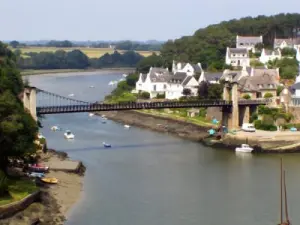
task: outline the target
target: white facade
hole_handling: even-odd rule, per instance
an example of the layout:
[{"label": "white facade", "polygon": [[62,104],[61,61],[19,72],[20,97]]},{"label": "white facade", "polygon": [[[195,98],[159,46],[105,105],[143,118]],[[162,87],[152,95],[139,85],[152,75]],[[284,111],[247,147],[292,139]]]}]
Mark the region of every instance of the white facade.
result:
[{"label": "white facade", "polygon": [[297,47],[296,50],[296,58],[299,63],[300,63],[300,47]]},{"label": "white facade", "polygon": [[139,92],[149,92],[150,94],[150,98],[154,98],[159,94],[164,94],[167,89],[167,81],[165,78],[168,73],[168,69],[158,68],[152,68],[152,66],[147,74],[140,74],[139,79],[136,83],[136,91]]},{"label": "white facade", "polygon": [[248,51],[247,49],[239,48],[227,48],[225,62],[228,65],[235,66],[233,67],[244,66],[250,66],[250,60],[249,56]]},{"label": "white facade", "polygon": [[[187,88],[191,90],[191,96],[197,96],[198,92],[198,88],[199,84],[195,78],[193,76],[188,82],[188,83],[184,85],[179,83],[169,83],[168,85],[168,89],[166,92],[166,99],[180,99],[178,98],[185,96],[183,95],[183,91],[186,87]],[[184,84],[184,81],[183,82]]]},{"label": "white facade", "polygon": [[268,61],[272,61],[276,59],[280,59],[282,58],[281,51],[278,49],[273,51],[269,51],[263,48],[261,54],[261,55],[259,59],[260,62],[264,64],[268,62]]},{"label": "white facade", "polygon": [[202,68],[201,63],[193,64],[189,63],[175,62],[173,59],[172,70],[172,71],[174,74],[178,72],[183,72],[187,74],[188,76],[192,76],[196,74],[197,73],[201,73],[203,71]]}]

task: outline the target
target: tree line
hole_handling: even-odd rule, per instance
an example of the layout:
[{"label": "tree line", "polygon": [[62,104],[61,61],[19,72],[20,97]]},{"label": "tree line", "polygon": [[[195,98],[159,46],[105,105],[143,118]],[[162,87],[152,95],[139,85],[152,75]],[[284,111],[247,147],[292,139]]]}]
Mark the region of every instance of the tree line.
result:
[{"label": "tree line", "polygon": [[25,57],[22,56],[20,50],[14,50],[17,58],[17,64],[20,69],[76,69],[99,68],[104,68],[127,67],[136,67],[137,63],[143,58],[143,56],[133,51],[128,51],[122,54],[116,51],[114,53],[110,54],[107,53],[99,58],[88,58],[83,52],[79,50],[75,50],[67,52],[63,50],[59,50],[55,52],[42,52],[38,53],[34,52],[26,53]]}]

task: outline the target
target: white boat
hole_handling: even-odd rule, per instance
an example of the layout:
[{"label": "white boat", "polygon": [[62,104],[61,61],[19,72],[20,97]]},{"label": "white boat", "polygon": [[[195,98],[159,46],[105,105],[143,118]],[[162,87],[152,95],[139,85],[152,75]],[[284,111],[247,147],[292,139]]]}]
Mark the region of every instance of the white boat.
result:
[{"label": "white boat", "polygon": [[241,147],[237,147],[235,150],[236,152],[240,152],[251,153],[253,150],[254,149],[247,144],[242,144]]},{"label": "white boat", "polygon": [[88,87],[90,88],[94,88],[94,86],[92,85],[90,86]]},{"label": "white boat", "polygon": [[57,131],[61,129],[57,126],[52,126],[51,129],[53,131]]},{"label": "white boat", "polygon": [[64,133],[64,137],[67,139],[74,139],[75,137],[75,135],[69,130],[68,130]]},{"label": "white boat", "polygon": [[38,135],[38,139],[40,139],[45,138],[40,132]]},{"label": "white boat", "polygon": [[75,95],[72,93],[67,96],[72,97]]},{"label": "white boat", "polygon": [[94,116],[94,113],[89,113],[90,118],[91,117]]},{"label": "white boat", "polygon": [[121,75],[126,78],[128,75],[126,74]]},{"label": "white boat", "polygon": [[124,129],[125,128],[129,129],[130,127],[130,125],[124,125]]},{"label": "white boat", "polygon": [[105,148],[110,148],[111,146],[112,145],[104,142],[103,143],[103,144]]}]

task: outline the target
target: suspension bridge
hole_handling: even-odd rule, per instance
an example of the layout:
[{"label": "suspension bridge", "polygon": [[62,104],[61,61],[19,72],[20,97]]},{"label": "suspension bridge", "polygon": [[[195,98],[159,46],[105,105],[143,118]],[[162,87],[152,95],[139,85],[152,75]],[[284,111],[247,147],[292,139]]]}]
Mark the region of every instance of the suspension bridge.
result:
[{"label": "suspension bridge", "polygon": [[[131,110],[152,109],[175,108],[188,108],[211,107],[221,107],[230,114],[233,105],[233,101],[227,100],[209,100],[187,101],[176,101],[148,102],[132,102],[109,104],[98,102],[90,102],[67,97],[46,91],[38,88],[32,87],[27,87],[24,92],[23,99],[24,107],[28,109],[31,113],[34,118],[37,119],[37,115],[54,114],[73,113],[88,112],[111,111]],[[238,107],[247,107],[256,106],[269,103],[267,100],[238,100]]]}]

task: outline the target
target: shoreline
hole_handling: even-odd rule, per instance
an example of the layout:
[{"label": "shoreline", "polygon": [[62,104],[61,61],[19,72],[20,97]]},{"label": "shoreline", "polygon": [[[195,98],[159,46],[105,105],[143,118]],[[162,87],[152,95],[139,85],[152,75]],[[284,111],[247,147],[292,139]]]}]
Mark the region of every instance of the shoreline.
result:
[{"label": "shoreline", "polygon": [[[79,201],[82,196],[83,176],[84,176],[85,168],[82,163],[77,173],[70,172],[56,171],[52,171],[50,166],[50,173],[46,173],[46,177],[55,177],[59,180],[58,184],[54,185],[46,185],[39,182],[41,193],[40,200],[33,203],[24,210],[15,214],[11,217],[1,220],[0,219],[0,224],[7,225],[12,225],[16,224],[21,225],[26,225],[31,224],[31,222],[38,218],[40,219],[40,225],[60,225],[64,224],[67,219],[67,216],[71,208]],[[46,154],[41,154],[41,161],[47,165],[47,162],[57,162],[70,161],[67,153],[55,151],[56,150],[49,149]]]},{"label": "shoreline", "polygon": [[77,73],[96,72],[125,72],[123,73],[130,72],[134,72],[135,70],[135,68],[104,68],[100,69],[58,69],[40,70],[26,70],[20,71],[22,76],[42,75],[55,74],[60,74],[58,73],[64,74],[73,73]]},{"label": "shoreline", "polygon": [[289,131],[270,132],[264,131],[259,131],[252,133],[244,132],[240,131],[235,134],[228,133],[220,140],[210,137],[207,131],[213,127],[197,125],[186,121],[177,120],[172,118],[168,118],[157,115],[153,115],[135,111],[111,111],[109,112],[97,112],[96,115],[105,115],[107,118],[119,123],[126,124],[158,132],[170,134],[177,137],[201,143],[206,146],[217,148],[226,148],[233,151],[242,144],[248,143],[255,150],[252,152],[263,153],[295,153],[300,152],[300,132],[294,134]]}]

